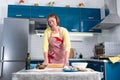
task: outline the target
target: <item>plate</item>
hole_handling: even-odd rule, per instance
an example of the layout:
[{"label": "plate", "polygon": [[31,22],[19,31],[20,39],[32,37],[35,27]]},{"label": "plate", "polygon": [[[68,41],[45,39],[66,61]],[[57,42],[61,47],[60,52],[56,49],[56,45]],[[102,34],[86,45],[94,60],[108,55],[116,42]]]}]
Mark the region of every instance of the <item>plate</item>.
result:
[{"label": "plate", "polygon": [[63,69],[64,72],[78,72],[78,70],[68,69]]}]

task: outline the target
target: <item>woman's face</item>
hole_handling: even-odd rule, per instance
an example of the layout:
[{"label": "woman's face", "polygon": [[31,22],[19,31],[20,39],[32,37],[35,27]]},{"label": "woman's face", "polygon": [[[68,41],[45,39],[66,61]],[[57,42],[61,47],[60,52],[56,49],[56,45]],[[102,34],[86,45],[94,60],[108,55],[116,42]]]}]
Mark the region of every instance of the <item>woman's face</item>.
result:
[{"label": "woman's face", "polygon": [[48,20],[48,23],[50,27],[56,27],[57,25],[56,19],[54,17],[50,17]]}]

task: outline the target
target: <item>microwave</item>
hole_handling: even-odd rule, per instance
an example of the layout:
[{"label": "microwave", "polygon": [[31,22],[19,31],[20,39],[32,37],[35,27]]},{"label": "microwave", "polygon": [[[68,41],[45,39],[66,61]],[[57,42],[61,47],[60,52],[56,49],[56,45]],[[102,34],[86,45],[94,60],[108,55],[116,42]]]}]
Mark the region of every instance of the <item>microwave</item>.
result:
[{"label": "microwave", "polygon": [[94,57],[107,56],[105,57],[109,56],[107,57],[112,56],[116,56],[120,54],[120,42],[101,42],[103,43],[99,43],[95,44],[94,49]]},{"label": "microwave", "polygon": [[30,32],[33,31],[31,32],[38,33],[44,33],[44,32],[48,26],[47,21],[47,19],[45,18],[34,18],[30,19],[30,30],[31,28]]}]

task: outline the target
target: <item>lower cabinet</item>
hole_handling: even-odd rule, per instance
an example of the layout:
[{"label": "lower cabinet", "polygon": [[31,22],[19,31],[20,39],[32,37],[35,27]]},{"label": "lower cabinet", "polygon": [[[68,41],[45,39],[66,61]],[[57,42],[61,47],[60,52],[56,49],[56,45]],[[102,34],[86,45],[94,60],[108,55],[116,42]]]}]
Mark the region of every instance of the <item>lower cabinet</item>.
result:
[{"label": "lower cabinet", "polygon": [[120,71],[119,73],[120,69],[120,62],[118,62],[114,64],[108,61],[109,62],[103,62],[99,61],[101,62],[97,61],[88,61],[88,66],[86,67],[94,69],[96,71],[104,72],[103,73],[103,79],[101,80],[120,80],[119,78],[120,76]]},{"label": "lower cabinet", "polygon": [[104,78],[101,80],[105,80],[105,65],[104,62],[94,61],[88,61],[87,60],[88,64],[87,68],[90,68],[96,71],[103,72],[103,76]]},{"label": "lower cabinet", "polygon": [[114,63],[116,64],[112,64],[111,62],[106,62],[105,65],[106,66],[105,71],[105,80],[120,80],[120,62]]}]

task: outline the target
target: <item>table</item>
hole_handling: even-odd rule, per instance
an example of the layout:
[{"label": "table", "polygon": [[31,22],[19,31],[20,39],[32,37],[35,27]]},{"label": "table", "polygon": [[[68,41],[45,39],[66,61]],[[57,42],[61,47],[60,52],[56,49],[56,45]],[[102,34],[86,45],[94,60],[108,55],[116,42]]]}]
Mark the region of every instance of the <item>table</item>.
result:
[{"label": "table", "polygon": [[23,70],[13,73],[12,74],[12,80],[101,80],[103,77],[103,73],[94,71],[95,72],[63,72],[61,68],[61,71],[60,69],[56,69],[52,70],[53,69],[49,70],[51,69],[47,70],[38,70],[40,71],[36,70],[33,70],[29,71]]}]

